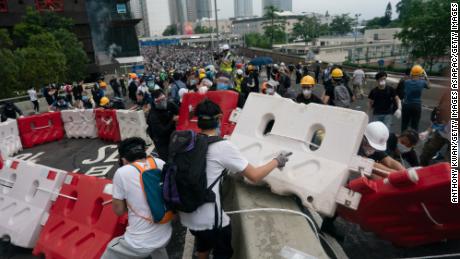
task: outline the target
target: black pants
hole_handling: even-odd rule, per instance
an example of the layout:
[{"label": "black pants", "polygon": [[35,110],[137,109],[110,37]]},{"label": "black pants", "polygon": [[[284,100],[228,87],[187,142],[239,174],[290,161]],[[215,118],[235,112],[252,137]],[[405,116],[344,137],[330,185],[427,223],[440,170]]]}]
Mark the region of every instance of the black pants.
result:
[{"label": "black pants", "polygon": [[419,128],[419,124],[421,117],[421,104],[404,104],[402,107],[402,115],[401,128],[401,132],[405,131],[409,126],[414,130],[418,132]]},{"label": "black pants", "polygon": [[230,259],[233,254],[232,243],[231,245],[232,237],[232,232],[231,225],[215,230],[193,231],[194,230],[189,231],[196,237],[196,246],[198,252],[207,252],[212,250],[213,256],[214,259]]},{"label": "black pants", "polygon": [[38,100],[34,100],[36,101],[32,101],[32,102],[34,106],[34,111],[39,112],[39,104]]}]

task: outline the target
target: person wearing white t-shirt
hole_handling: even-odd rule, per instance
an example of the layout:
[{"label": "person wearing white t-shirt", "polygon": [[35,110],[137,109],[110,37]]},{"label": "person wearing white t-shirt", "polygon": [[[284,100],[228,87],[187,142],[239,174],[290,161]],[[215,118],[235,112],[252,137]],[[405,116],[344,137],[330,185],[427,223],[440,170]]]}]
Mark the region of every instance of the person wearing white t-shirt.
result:
[{"label": "person wearing white t-shirt", "polygon": [[[145,258],[150,256],[153,259],[167,259],[168,256],[165,248],[171,238],[172,228],[170,223],[162,224],[152,223],[145,218],[151,218],[151,213],[140,183],[139,173],[132,163],[138,163],[142,166],[148,167],[146,151],[146,144],[144,140],[135,136],[122,141],[118,147],[120,168],[115,173],[113,180],[113,210],[119,217],[128,211],[128,226],[124,235],[113,239],[107,246],[106,250],[101,258],[104,259]],[[165,161],[155,158],[155,162],[158,168],[162,169]]]},{"label": "person wearing white t-shirt", "polygon": [[33,86],[27,92],[29,96],[30,100],[34,106],[34,110],[37,114],[39,111],[39,101],[38,103],[37,93]]},{"label": "person wearing white t-shirt", "polygon": [[[216,196],[218,226],[215,226],[216,214],[216,208],[214,203],[205,203],[192,213],[179,212],[181,223],[190,230],[195,237],[199,259],[207,259],[212,249],[215,259],[231,258],[233,253],[231,242],[231,236],[232,232],[229,218],[226,214],[222,212],[220,197],[220,185],[216,184],[212,189]],[[282,152],[275,158],[263,166],[255,167],[249,163],[242,155],[238,149],[229,141],[224,140],[214,143],[208,147],[206,162],[206,170],[208,187],[217,180],[225,169],[232,173],[241,173],[246,177],[253,182],[258,182],[268,175],[274,168],[283,168],[288,160],[288,158],[292,153],[286,152]],[[211,101],[207,99],[197,105],[195,112],[198,118],[198,125],[202,134],[210,136],[218,136],[220,131],[219,121],[222,115],[222,112],[219,106]]]}]

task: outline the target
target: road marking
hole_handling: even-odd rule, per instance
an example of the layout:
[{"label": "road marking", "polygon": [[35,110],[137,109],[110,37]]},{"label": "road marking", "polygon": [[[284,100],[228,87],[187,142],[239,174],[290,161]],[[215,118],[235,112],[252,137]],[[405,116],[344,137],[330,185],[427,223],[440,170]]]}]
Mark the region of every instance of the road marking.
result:
[{"label": "road marking", "polygon": [[195,239],[194,237],[188,229],[186,231],[185,241],[184,246],[182,259],[188,259],[193,258],[194,244]]}]

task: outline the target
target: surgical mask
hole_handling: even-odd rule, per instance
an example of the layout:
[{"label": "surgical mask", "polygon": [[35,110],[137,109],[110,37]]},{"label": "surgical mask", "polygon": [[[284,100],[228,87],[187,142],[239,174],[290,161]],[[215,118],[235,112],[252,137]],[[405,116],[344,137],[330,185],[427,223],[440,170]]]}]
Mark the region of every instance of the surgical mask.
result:
[{"label": "surgical mask", "polygon": [[383,81],[379,81],[379,86],[380,88],[384,88],[386,86],[386,82],[384,79]]},{"label": "surgical mask", "polygon": [[310,89],[303,89],[303,91],[302,92],[305,97],[307,97],[311,95],[312,94],[312,90]]},{"label": "surgical mask", "polygon": [[208,88],[203,86],[201,87],[199,87],[198,90],[199,93],[204,94],[208,92]]},{"label": "surgical mask", "polygon": [[370,156],[374,154],[376,150],[374,148],[370,147],[363,147],[364,154],[369,157]]},{"label": "surgical mask", "polygon": [[397,145],[397,147],[401,154],[403,154],[411,151],[411,148],[409,148],[406,146],[398,142]]},{"label": "surgical mask", "polygon": [[166,110],[167,108],[167,100],[165,99],[158,102],[155,102],[155,108],[159,110]]},{"label": "surgical mask", "polygon": [[229,86],[227,84],[223,83],[218,83],[217,86],[217,90],[228,90]]},{"label": "surgical mask", "polygon": [[266,90],[266,94],[269,95],[273,95],[275,92],[276,91],[272,88],[267,88]]}]

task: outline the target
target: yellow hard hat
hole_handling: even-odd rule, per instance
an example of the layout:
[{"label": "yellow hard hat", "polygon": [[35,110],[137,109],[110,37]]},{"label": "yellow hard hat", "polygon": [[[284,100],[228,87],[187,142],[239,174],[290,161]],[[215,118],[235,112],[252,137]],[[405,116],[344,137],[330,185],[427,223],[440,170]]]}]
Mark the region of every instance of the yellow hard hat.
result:
[{"label": "yellow hard hat", "polygon": [[422,76],[424,73],[424,68],[423,70],[422,66],[418,65],[414,65],[411,70],[411,76]]},{"label": "yellow hard hat", "polygon": [[205,73],[201,73],[200,72],[199,77],[200,80],[206,77],[206,74]]},{"label": "yellow hard hat", "polygon": [[105,105],[109,104],[110,101],[109,98],[105,97],[102,97],[100,101],[100,106],[107,106]]},{"label": "yellow hard hat", "polygon": [[331,74],[332,78],[342,78],[343,76],[343,71],[340,69],[339,68],[335,68],[332,72]]},{"label": "yellow hard hat", "polygon": [[316,84],[315,80],[312,76],[306,75],[308,76],[304,76],[301,80],[301,85],[314,85]]},{"label": "yellow hard hat", "polygon": [[253,71],[254,70],[254,66],[252,65],[248,65],[247,69],[249,70],[247,71]]}]

